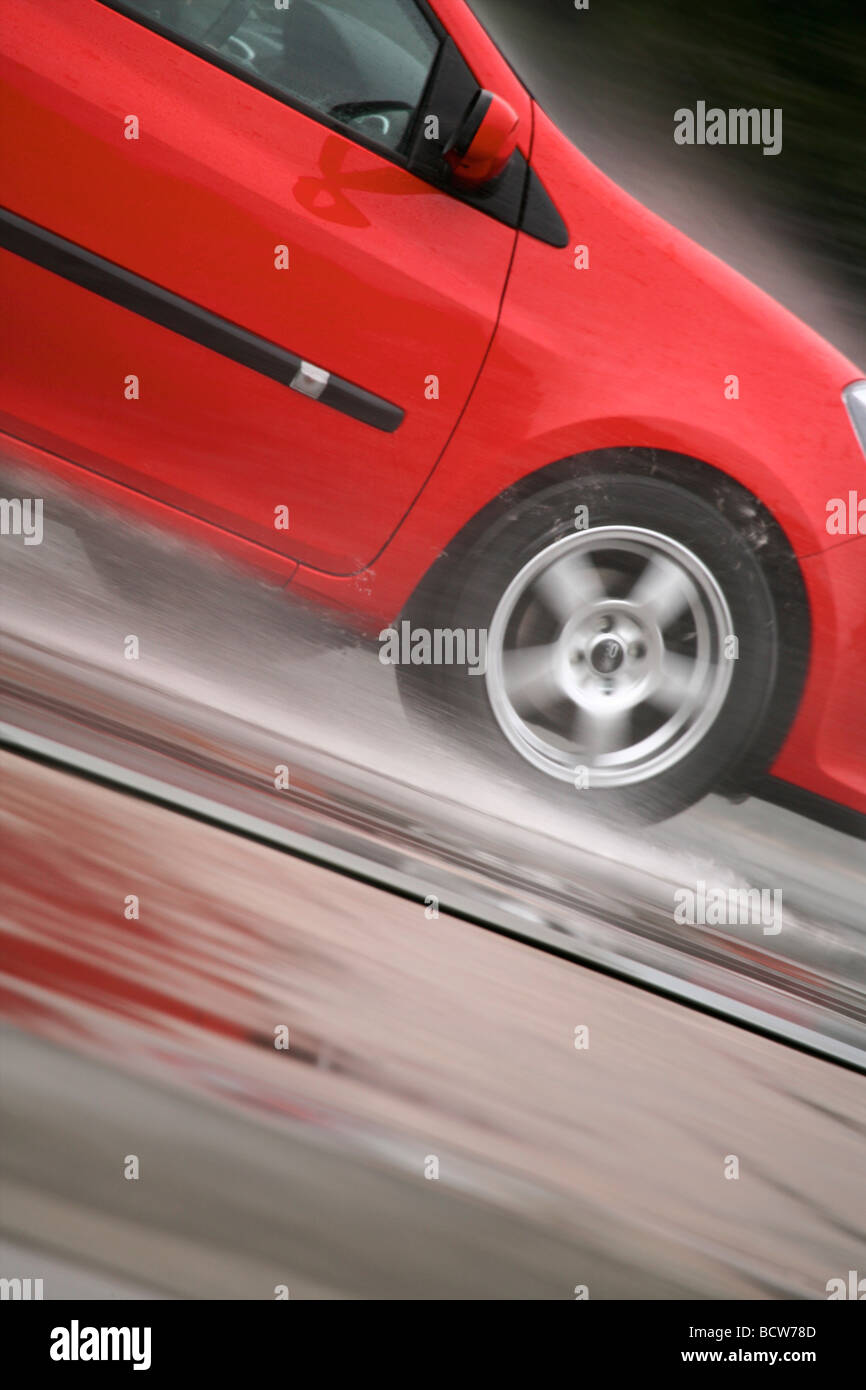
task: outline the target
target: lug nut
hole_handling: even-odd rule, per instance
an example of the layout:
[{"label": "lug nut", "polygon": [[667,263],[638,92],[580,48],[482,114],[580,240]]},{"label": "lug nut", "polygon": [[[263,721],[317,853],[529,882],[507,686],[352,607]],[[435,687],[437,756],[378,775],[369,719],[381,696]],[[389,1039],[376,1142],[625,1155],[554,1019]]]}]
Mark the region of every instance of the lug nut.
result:
[{"label": "lug nut", "polygon": [[628,653],[631,658],[638,659],[642,658],[645,654],[645,647],[643,643],[639,642],[634,642],[629,645]]},{"label": "lug nut", "polygon": [[610,631],[613,625],[612,619],[608,616],[603,616],[598,619],[597,627],[600,632],[606,632]]}]

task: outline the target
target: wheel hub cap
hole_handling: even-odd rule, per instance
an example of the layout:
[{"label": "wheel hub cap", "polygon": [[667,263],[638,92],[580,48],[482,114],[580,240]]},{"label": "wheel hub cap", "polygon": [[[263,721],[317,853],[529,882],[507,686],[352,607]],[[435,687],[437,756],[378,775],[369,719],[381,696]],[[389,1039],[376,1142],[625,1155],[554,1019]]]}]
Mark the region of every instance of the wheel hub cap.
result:
[{"label": "wheel hub cap", "polygon": [[601,636],[593,645],[589,654],[590,663],[594,671],[601,675],[608,675],[618,670],[622,665],[625,655],[625,650],[618,636]]}]

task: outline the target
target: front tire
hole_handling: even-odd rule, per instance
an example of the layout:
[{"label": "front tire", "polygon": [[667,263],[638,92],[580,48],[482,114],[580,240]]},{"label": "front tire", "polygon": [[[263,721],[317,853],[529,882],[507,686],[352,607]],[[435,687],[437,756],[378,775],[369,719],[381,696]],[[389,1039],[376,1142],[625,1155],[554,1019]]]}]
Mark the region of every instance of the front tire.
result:
[{"label": "front tire", "polygon": [[[445,715],[524,782],[567,804],[620,818],[663,819],[692,804],[781,737],[772,727],[781,651],[779,618],[765,575],[746,539],[718,507],[669,480],[613,473],[560,481],[493,520],[473,546],[467,563],[436,606],[435,621],[444,628],[487,632],[487,668],[484,677],[457,666],[397,667],[403,699]],[[587,526],[575,529],[575,505],[586,509]],[[425,619],[409,605],[412,626],[425,626]]]}]

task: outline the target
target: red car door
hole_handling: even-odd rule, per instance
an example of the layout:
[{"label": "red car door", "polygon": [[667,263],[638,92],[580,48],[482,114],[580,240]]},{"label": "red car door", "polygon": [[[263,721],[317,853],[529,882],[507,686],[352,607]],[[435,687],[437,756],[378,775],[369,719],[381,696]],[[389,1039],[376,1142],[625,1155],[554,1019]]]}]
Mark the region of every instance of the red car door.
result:
[{"label": "red car door", "polygon": [[2,81],[5,147],[3,266],[8,314],[1,427],[141,492],[329,573],[349,574],[370,563],[409,508],[461,415],[492,335],[516,233],[512,222],[451,194],[410,170],[405,147],[428,119],[423,103],[447,39],[431,13],[414,0],[145,0],[115,5],[96,0],[7,0]]}]

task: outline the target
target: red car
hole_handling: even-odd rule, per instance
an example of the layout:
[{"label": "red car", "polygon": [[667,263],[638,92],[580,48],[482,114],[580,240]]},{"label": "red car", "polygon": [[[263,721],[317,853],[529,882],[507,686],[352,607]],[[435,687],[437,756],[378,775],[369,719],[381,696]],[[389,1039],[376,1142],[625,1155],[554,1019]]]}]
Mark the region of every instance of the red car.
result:
[{"label": "red car", "polygon": [[152,519],[204,533],[282,577],[288,587],[345,613],[394,662],[407,700],[447,710],[453,726],[493,733],[500,757],[561,796],[660,817],[710,791],[761,786],[866,813],[866,387],[857,368],[768,297],[617,188],[553,127],[462,0],[6,0],[2,82],[6,156],[0,234],[6,298],[3,452],[137,507]]}]

